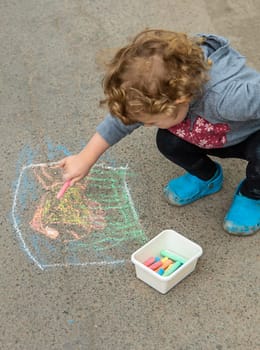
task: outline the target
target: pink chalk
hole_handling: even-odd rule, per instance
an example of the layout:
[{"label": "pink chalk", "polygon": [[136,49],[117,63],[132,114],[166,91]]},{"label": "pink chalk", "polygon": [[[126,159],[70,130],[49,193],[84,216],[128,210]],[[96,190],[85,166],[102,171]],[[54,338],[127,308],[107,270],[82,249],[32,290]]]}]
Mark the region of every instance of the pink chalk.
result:
[{"label": "pink chalk", "polygon": [[158,258],[157,256],[155,257],[151,257],[146,260],[143,264],[147,266],[148,267],[152,264],[156,262],[161,260],[159,256]]},{"label": "pink chalk", "polygon": [[161,262],[163,261],[158,261],[149,266],[150,269],[155,270],[160,267],[161,267],[163,263]]},{"label": "pink chalk", "polygon": [[65,192],[68,188],[69,186],[70,188],[71,180],[67,180],[63,185],[57,195],[56,198],[59,199],[63,196]]},{"label": "pink chalk", "polygon": [[151,257],[145,261],[144,264],[144,265],[149,266],[153,263],[155,262],[155,258],[153,257]]}]

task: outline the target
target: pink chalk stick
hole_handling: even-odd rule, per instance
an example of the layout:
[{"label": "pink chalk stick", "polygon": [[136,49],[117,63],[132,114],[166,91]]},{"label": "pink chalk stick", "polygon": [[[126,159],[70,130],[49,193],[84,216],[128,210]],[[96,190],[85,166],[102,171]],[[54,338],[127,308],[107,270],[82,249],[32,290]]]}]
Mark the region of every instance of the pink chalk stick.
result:
[{"label": "pink chalk stick", "polygon": [[151,264],[155,262],[155,258],[154,257],[150,257],[150,258],[146,260],[143,264],[147,266],[147,267],[151,265]]},{"label": "pink chalk stick", "polygon": [[149,266],[150,269],[155,270],[160,267],[162,266],[162,261],[158,261]]},{"label": "pink chalk stick", "polygon": [[71,180],[67,180],[63,185],[57,195],[56,198],[59,199],[62,197],[68,188],[69,186],[70,188]]}]

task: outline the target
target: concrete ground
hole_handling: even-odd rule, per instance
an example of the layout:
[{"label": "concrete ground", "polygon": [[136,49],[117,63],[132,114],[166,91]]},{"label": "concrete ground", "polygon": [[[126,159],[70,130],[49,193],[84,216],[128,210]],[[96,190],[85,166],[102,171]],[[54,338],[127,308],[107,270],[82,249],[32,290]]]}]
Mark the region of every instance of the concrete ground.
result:
[{"label": "concrete ground", "polygon": [[[91,135],[106,112],[98,107],[98,103],[102,96],[101,82],[102,76],[101,62],[109,56],[112,49],[125,44],[127,39],[146,27],[164,28],[191,33],[210,32],[228,37],[234,46],[246,56],[250,65],[260,70],[259,31],[260,2],[256,0],[216,0],[211,2],[202,0],[139,0],[125,1],[105,0],[101,1],[79,0],[1,0],[0,5],[0,63],[1,147],[2,151],[0,171],[1,189],[0,303],[1,309],[0,341],[2,350],[82,350],[146,350],[155,349],[196,350],[213,349],[256,350],[260,348],[259,317],[260,264],[259,245],[260,234],[245,238],[229,236],[222,228],[222,220],[229,207],[237,183],[244,177],[245,162],[233,159],[221,161],[225,176],[225,183],[221,192],[183,208],[172,208],[161,197],[162,188],[169,178],[181,174],[181,170],[171,164],[158,153],[154,141],[155,129],[140,129],[109,151],[107,157],[120,166],[128,165],[127,181],[139,222],[147,239],[152,238],[166,228],[172,228],[201,245],[204,252],[194,272],[164,296],[135,277],[135,270],[130,260],[132,251],[143,244],[138,241],[118,246],[117,254],[125,261],[121,264],[113,263],[108,254],[103,258],[104,264],[64,264],[42,269],[34,260],[20,234],[28,234],[29,225],[14,221],[14,203],[19,177],[24,166],[29,164],[59,160],[63,151],[78,152]],[[35,201],[31,200],[22,213],[36,207]],[[31,191],[28,183],[23,194]],[[45,255],[47,263],[49,258],[47,249]]]}]

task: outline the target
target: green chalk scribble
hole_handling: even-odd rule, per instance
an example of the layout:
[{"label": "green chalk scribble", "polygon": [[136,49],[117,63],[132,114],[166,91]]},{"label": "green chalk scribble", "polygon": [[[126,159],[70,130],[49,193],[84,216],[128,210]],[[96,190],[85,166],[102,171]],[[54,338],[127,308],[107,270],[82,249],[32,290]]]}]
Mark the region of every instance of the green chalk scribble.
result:
[{"label": "green chalk scribble", "polygon": [[139,222],[137,214],[133,205],[126,181],[126,174],[127,168],[114,168],[101,165],[96,165],[87,177],[79,183],[67,190],[61,200],[56,200],[56,194],[59,188],[62,184],[59,179],[60,174],[55,170],[50,167],[39,167],[34,169],[35,176],[44,190],[37,208],[30,223],[31,227],[39,233],[42,233],[50,239],[59,240],[64,243],[68,243],[71,250],[76,251],[86,251],[93,248],[98,251],[110,250],[118,245],[122,246],[125,242],[134,241],[144,242],[147,240]]}]

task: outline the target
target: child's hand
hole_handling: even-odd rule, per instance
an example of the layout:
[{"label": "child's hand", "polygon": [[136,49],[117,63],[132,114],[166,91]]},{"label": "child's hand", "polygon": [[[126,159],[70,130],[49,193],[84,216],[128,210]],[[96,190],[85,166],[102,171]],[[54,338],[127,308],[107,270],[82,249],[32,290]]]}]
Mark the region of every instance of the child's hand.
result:
[{"label": "child's hand", "polygon": [[63,180],[65,181],[69,180],[71,181],[71,185],[73,185],[84,177],[89,173],[91,166],[89,166],[83,156],[80,153],[75,155],[69,156],[65,158],[60,161],[58,166],[63,169]]},{"label": "child's hand", "polygon": [[90,140],[84,149],[80,153],[65,158],[60,161],[58,167],[63,168],[63,180],[66,181],[70,180],[70,184],[72,185],[86,176],[89,172],[91,168],[96,162],[98,159],[110,146],[98,133],[95,133]]}]

